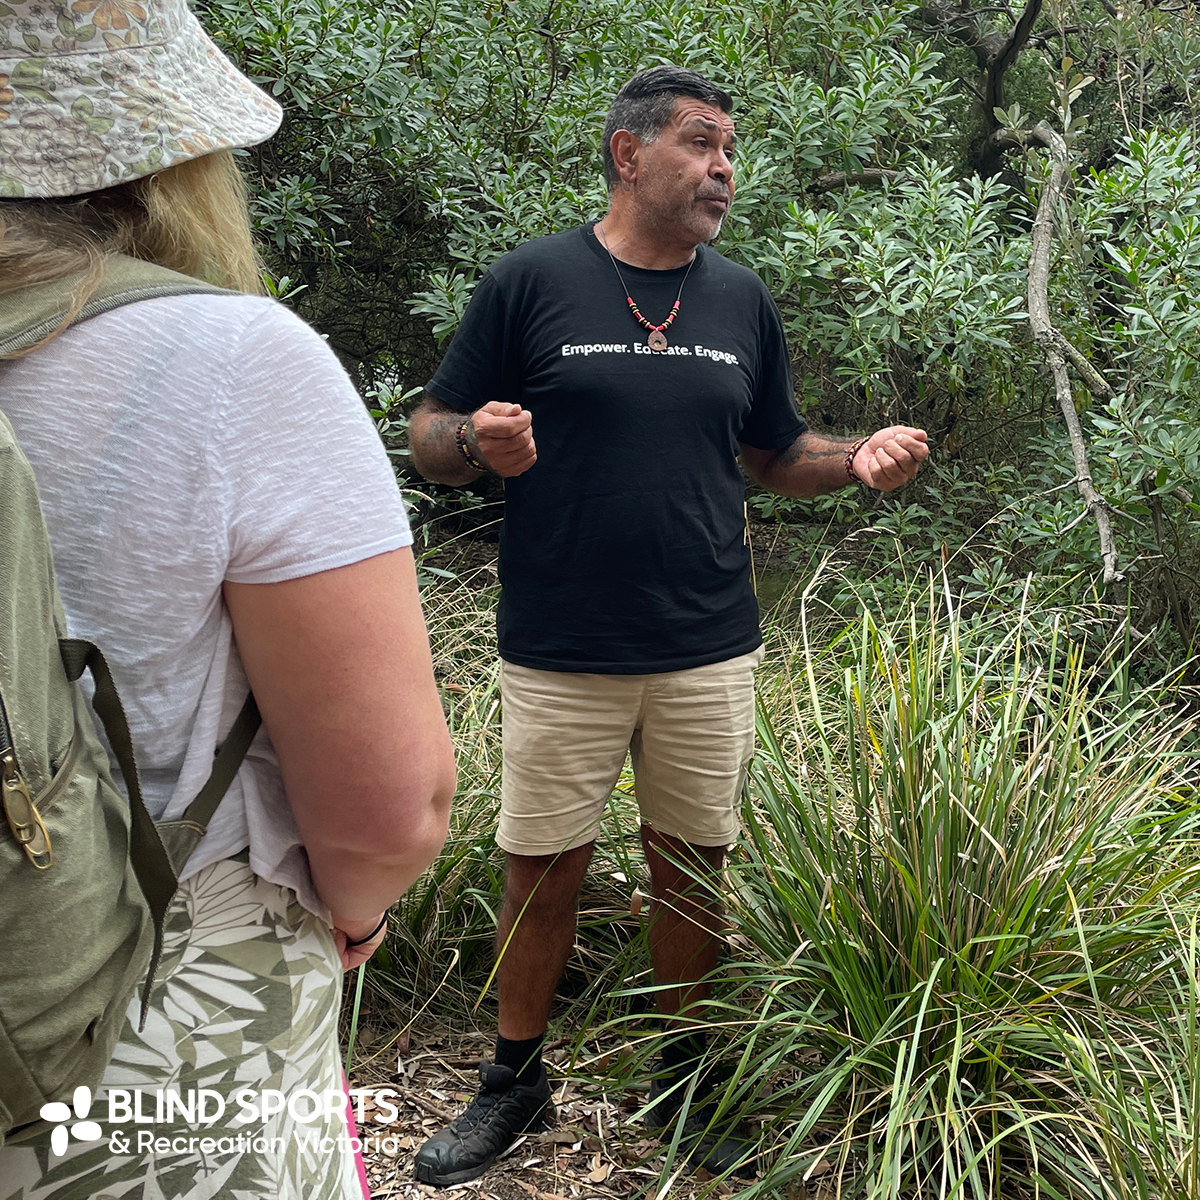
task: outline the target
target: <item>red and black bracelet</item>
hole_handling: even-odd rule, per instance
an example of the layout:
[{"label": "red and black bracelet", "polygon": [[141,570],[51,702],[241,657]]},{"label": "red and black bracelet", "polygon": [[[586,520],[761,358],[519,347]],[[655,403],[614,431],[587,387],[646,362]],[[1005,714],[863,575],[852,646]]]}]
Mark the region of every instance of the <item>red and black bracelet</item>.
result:
[{"label": "red and black bracelet", "polygon": [[847,449],[845,457],[845,467],[847,475],[851,482],[862,482],[853,469],[853,465],[854,459],[857,453],[870,440],[867,436],[856,440]]},{"label": "red and black bracelet", "polygon": [[456,429],[455,441],[458,448],[468,465],[479,472],[488,472],[488,467],[476,458],[469,446],[466,439],[466,430],[470,422],[469,418]]}]

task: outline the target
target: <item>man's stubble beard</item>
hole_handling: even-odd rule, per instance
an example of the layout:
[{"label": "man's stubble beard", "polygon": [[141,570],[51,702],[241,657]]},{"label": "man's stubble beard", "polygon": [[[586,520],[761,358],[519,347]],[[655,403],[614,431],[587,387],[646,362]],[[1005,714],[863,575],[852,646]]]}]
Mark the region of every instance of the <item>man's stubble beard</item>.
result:
[{"label": "man's stubble beard", "polygon": [[650,197],[650,219],[646,222],[659,242],[669,244],[684,235],[692,246],[713,241],[719,234],[728,211],[715,218],[707,217],[698,210],[696,196],[684,202],[665,205],[654,205],[653,200],[657,197]]}]

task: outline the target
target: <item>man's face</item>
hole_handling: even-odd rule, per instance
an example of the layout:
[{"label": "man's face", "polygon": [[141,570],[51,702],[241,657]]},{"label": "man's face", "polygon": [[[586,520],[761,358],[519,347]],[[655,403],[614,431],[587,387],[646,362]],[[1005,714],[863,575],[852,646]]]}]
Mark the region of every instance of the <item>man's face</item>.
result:
[{"label": "man's face", "polygon": [[709,241],[717,235],[734,196],[733,158],[736,141],[732,119],[719,109],[693,98],[678,98],[671,118],[655,142],[641,145],[635,195],[648,224],[660,227],[669,240],[686,240],[694,244]]}]

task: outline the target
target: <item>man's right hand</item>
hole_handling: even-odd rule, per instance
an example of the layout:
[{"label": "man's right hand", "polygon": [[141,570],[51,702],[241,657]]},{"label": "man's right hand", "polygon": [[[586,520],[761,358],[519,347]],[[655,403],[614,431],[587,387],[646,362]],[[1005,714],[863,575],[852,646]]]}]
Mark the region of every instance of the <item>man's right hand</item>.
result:
[{"label": "man's right hand", "polygon": [[519,405],[492,401],[475,411],[470,418],[467,437],[468,446],[477,457],[501,477],[513,477],[523,473],[536,463],[537,454],[532,432],[532,414]]}]

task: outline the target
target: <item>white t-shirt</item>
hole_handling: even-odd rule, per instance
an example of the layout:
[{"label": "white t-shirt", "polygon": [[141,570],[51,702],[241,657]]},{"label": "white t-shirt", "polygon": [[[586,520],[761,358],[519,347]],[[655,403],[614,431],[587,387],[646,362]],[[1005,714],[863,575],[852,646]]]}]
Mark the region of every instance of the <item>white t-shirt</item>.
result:
[{"label": "white t-shirt", "polygon": [[[222,582],[272,583],[344,566],[412,543],[403,503],[380,438],[346,374],[322,340],[298,318],[272,300],[246,296],[195,295],[134,303],[83,322],[25,359],[0,363],[0,404],[37,476],[70,634],[96,642],[110,662],[129,720],[147,806],[156,818],[178,818],[208,777],[217,747],[249,694],[222,596]],[[183,876],[249,846],[251,868],[271,882],[292,887],[308,910],[323,916],[270,742],[261,731]]]}]

